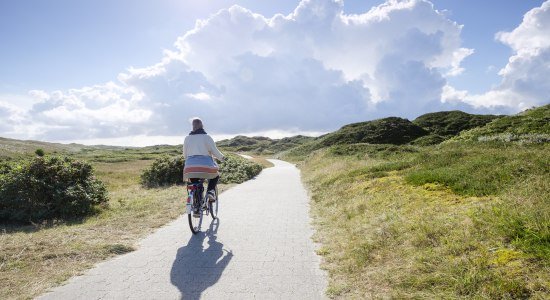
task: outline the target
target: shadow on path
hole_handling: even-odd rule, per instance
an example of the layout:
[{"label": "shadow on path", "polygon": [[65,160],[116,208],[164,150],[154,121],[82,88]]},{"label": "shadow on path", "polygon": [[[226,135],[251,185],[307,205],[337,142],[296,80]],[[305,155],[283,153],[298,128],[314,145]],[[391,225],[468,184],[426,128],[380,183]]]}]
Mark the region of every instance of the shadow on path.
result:
[{"label": "shadow on path", "polygon": [[[202,293],[209,287],[215,284],[219,279],[233,256],[231,252],[223,249],[223,244],[216,240],[216,235],[219,224],[219,218],[211,222],[209,229],[205,232],[200,232],[192,236],[187,245],[178,249],[177,255],[171,269],[171,282],[178,288],[182,295],[182,299],[200,299]],[[206,249],[204,243],[205,239],[207,243]]]}]

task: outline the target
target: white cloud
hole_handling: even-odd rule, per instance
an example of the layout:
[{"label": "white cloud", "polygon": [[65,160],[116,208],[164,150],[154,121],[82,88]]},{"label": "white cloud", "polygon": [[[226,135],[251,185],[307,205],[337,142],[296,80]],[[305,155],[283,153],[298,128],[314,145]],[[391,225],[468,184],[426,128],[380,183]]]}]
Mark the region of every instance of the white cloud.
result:
[{"label": "white cloud", "polygon": [[546,1],[539,7],[533,9],[526,13],[521,24],[511,32],[500,32],[496,34],[496,39],[508,46],[514,51],[507,64],[498,74],[502,76],[502,81],[499,86],[483,94],[475,95],[468,95],[463,97],[464,101],[478,107],[491,107],[504,106],[515,112],[534,106],[550,103],[550,55],[550,1]]},{"label": "white cloud", "polygon": [[526,53],[536,54],[541,49],[550,48],[549,29],[550,31],[550,2],[548,0],[539,7],[533,9],[526,13],[521,24],[511,32],[497,32],[496,39],[509,46],[519,54]]},{"label": "white cloud", "polygon": [[[163,107],[170,110],[165,128],[176,126],[180,115],[206,115],[214,128],[228,132],[238,132],[298,126],[304,130],[329,130],[346,123],[383,115],[390,112],[376,110],[376,102],[386,102],[386,108],[391,111],[403,107],[416,108],[396,111],[412,115],[439,99],[447,74],[455,75],[461,72],[460,61],[473,52],[460,46],[461,26],[449,20],[426,1],[390,1],[361,15],[344,15],[341,1],[307,0],[301,2],[293,13],[267,18],[237,6],[219,12],[208,19],[198,22],[196,28],[178,39],[175,45],[180,53],[172,53],[172,57],[155,68],[165,70],[146,77],[140,72],[129,72],[121,76],[127,84],[138,87],[150,98],[163,103]],[[194,101],[199,93],[208,94],[210,107]]]},{"label": "white cloud", "polygon": [[449,85],[445,85],[442,92],[441,96],[441,100],[444,102],[461,102],[468,94],[469,93],[465,90],[457,90],[453,87]]},{"label": "white cloud", "polygon": [[456,76],[462,74],[464,70],[460,65],[462,61],[462,60],[471,55],[474,53],[474,49],[463,48],[459,48],[459,49],[453,52],[451,64],[451,68],[446,74],[446,75],[451,76]]},{"label": "white cloud", "polygon": [[202,92],[200,92],[195,94],[189,93],[185,94],[186,97],[189,97],[198,100],[207,101],[212,99],[212,98],[209,94]]},{"label": "white cloud", "polygon": [[3,132],[7,132],[8,134],[12,133],[13,128],[23,122],[25,118],[24,115],[24,111],[18,107],[14,105],[4,101],[0,101],[0,118],[2,121],[0,124],[0,130]]},{"label": "white cloud", "polygon": [[105,137],[129,134],[144,131],[144,126],[152,115],[152,111],[141,107],[139,103],[143,97],[141,93],[134,89],[109,82],[105,84],[77,89],[71,89],[66,92],[56,91],[49,93],[42,91],[31,91],[30,94],[35,97],[37,101],[29,112],[33,122],[43,124],[41,132],[36,134],[38,138],[68,139],[83,138],[90,138],[100,136]]},{"label": "white cloud", "polygon": [[427,0],[388,1],[362,14],[350,15],[343,14],[343,2],[335,0],[303,0],[292,13],[268,18],[238,6],[233,6],[196,23],[196,27],[177,39],[174,50],[166,50],[160,63],[142,68],[130,68],[118,76],[118,81],[65,91],[30,91],[37,103],[28,111],[30,124],[42,124],[36,136],[45,139],[72,139],[109,138],[146,135],[169,136],[184,134],[188,131],[187,119],[192,116],[201,116],[209,130],[217,134],[230,134],[248,132],[326,132],[347,123],[389,115],[414,116],[442,105],[441,98],[447,86],[446,77],[461,74],[460,62],[474,50],[461,47],[460,33],[462,26],[450,20]]}]

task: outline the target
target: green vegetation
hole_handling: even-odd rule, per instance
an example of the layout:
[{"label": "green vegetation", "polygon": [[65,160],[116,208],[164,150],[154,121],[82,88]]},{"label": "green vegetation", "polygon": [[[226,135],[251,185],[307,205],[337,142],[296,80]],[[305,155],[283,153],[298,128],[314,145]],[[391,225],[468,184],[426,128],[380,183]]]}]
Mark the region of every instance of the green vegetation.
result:
[{"label": "green vegetation", "polygon": [[248,160],[236,155],[226,155],[226,157],[220,165],[220,171],[221,175],[220,180],[221,183],[241,183],[247,180],[251,179],[259,174],[263,168],[260,164]]},{"label": "green vegetation", "polygon": [[271,144],[273,140],[267,137],[260,137],[262,136],[254,137],[241,136],[237,136],[231,139],[223,140],[217,142],[217,146],[226,150],[233,151],[243,151],[252,152],[261,151],[261,149],[266,147]]},{"label": "green vegetation", "polygon": [[44,152],[57,154],[64,153],[75,153],[86,147],[82,145],[70,144],[69,145],[63,144],[50,143],[35,141],[26,141],[4,138],[0,137],[0,161],[5,160],[18,159],[16,158],[25,157],[34,154],[37,149],[42,149]]},{"label": "green vegetation", "polygon": [[[183,184],[183,171],[185,162],[182,156],[169,157],[163,156],[154,161],[149,168],[145,169],[141,176],[141,182],[144,187],[153,187],[166,186],[178,184]],[[220,165],[220,171],[222,175],[220,179],[220,183],[241,183],[254,177],[260,173],[263,168],[263,166],[253,161],[250,161],[237,155],[228,154],[225,159]]]},{"label": "green vegetation", "polygon": [[141,182],[142,186],[150,188],[154,187],[167,186],[183,183],[183,177],[184,160],[181,155],[172,157],[164,156],[156,159],[149,168],[145,169],[141,175]]},{"label": "green vegetation", "polygon": [[479,196],[493,195],[514,184],[524,181],[526,176],[540,176],[549,175],[548,154],[544,150],[546,146],[535,145],[528,148],[519,148],[511,145],[491,144],[481,146],[457,143],[433,149],[425,149],[412,160],[415,166],[405,177],[407,182],[417,185],[422,185],[428,183],[436,183],[448,186],[456,195]]},{"label": "green vegetation", "polygon": [[[316,238],[322,245],[320,251],[330,276],[329,296],[341,298],[504,298],[547,297],[550,292],[550,212],[547,156],[548,146],[509,146],[500,151],[493,145],[470,145],[458,150],[453,146],[422,148],[410,152],[410,146],[393,146],[379,147],[380,155],[368,155],[366,151],[376,151],[374,147],[360,146],[356,148],[367,149],[361,156],[352,147],[347,155],[339,145],[319,150],[300,163],[304,178],[311,191],[313,212],[317,231]],[[410,178],[426,172],[435,175],[423,177],[423,182],[410,183]],[[498,154],[496,158],[483,163],[484,159]]]},{"label": "green vegetation", "polygon": [[335,145],[349,145],[358,143],[381,144],[388,144],[399,145],[406,144],[428,134],[427,131],[406,119],[394,117],[387,118],[347,125],[334,132],[321,136],[302,145],[289,150],[285,155],[288,159],[294,157],[298,158],[309,153],[316,150]]},{"label": "green vegetation", "polygon": [[511,141],[529,143],[544,143],[550,141],[550,104],[544,106],[528,110],[516,115],[503,117],[495,120],[485,126],[476,128],[462,133],[457,137],[452,139],[452,141],[494,141],[509,142]]},{"label": "green vegetation", "polygon": [[35,151],[35,153],[36,155],[41,157],[45,155],[45,153],[43,149],[39,148]]},{"label": "green vegetation", "polygon": [[406,119],[395,117],[380,119],[366,122],[356,123],[344,126],[338,131],[328,134],[318,140],[318,145],[325,147],[340,144],[367,143],[376,144],[394,144],[396,145],[405,144],[427,134],[427,132],[418,126]]},{"label": "green vegetation", "polygon": [[234,152],[245,152],[263,155],[269,155],[285,151],[313,140],[315,138],[306,136],[296,135],[298,136],[288,137],[280,139],[272,139],[265,137],[255,137],[237,136],[231,139],[219,141],[217,145],[223,150]]},{"label": "green vegetation", "polygon": [[[318,253],[324,257],[323,267],[329,271],[329,296],[336,298],[446,298],[515,299],[520,298],[547,299],[550,294],[550,187],[549,144],[542,141],[534,143],[519,143],[496,139],[489,142],[468,137],[497,132],[502,133],[503,124],[514,123],[504,131],[524,134],[543,133],[547,131],[548,105],[516,116],[498,118],[481,127],[462,132],[459,137],[435,146],[346,143],[323,147],[313,152],[290,150],[285,157],[298,162],[312,198],[312,210],[317,230],[315,237],[321,244]],[[446,138],[445,132],[430,129]]]},{"label": "green vegetation", "polygon": [[430,134],[445,137],[454,136],[465,130],[471,129],[477,127],[483,126],[493,120],[501,117],[502,116],[488,115],[480,115],[470,114],[460,111],[445,111],[439,112],[425,114],[415,119],[413,123],[427,130]]},{"label": "green vegetation", "polygon": [[425,114],[415,119],[413,123],[421,127],[430,133],[411,142],[412,144],[422,146],[435,145],[455,136],[463,131],[482,126],[503,116],[487,115],[480,115],[470,114],[460,111],[445,111],[439,112]]},{"label": "green vegetation", "polygon": [[426,146],[438,144],[458,134],[463,131],[481,126],[501,117],[492,115],[478,115],[470,114],[458,111],[429,113],[418,117],[412,122],[406,119],[394,117],[385,118],[371,121],[356,123],[347,125],[334,132],[319,137],[306,140],[296,147],[288,149],[289,151],[284,155],[287,157],[299,157],[316,150],[335,145],[348,145],[360,143],[401,145],[406,144],[411,144],[421,146]]},{"label": "green vegetation", "polygon": [[95,213],[100,205],[105,206],[108,202],[106,189],[102,183],[94,177],[93,169],[90,164],[73,160],[67,157],[35,157],[35,158],[4,164],[1,169],[0,176],[0,221],[37,222],[57,219],[68,220],[83,217]]}]

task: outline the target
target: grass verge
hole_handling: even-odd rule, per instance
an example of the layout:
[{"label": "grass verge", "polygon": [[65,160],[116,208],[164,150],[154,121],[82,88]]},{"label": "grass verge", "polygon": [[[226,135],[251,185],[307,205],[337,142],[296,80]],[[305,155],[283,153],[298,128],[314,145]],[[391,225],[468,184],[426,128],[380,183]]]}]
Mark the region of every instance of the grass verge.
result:
[{"label": "grass verge", "polygon": [[329,272],[328,295],[333,298],[422,298],[448,299],[465,298],[511,299],[522,298],[547,299],[550,295],[550,212],[548,175],[547,144],[538,146],[459,144],[436,147],[389,147],[360,144],[358,150],[351,146],[324,149],[313,153],[300,164],[305,182],[311,190],[312,212],[317,230],[315,237],[322,245],[318,253],[324,257],[323,267]]}]

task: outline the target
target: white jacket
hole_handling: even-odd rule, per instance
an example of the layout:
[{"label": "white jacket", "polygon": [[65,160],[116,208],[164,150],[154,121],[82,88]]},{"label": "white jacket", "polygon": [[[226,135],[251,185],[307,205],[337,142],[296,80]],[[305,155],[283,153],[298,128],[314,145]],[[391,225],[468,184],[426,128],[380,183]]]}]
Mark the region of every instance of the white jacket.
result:
[{"label": "white jacket", "polygon": [[213,156],[219,160],[223,160],[224,156],[217,148],[213,139],[207,134],[195,134],[186,136],[184,141],[183,148],[183,154],[186,159],[190,156],[198,155]]}]

